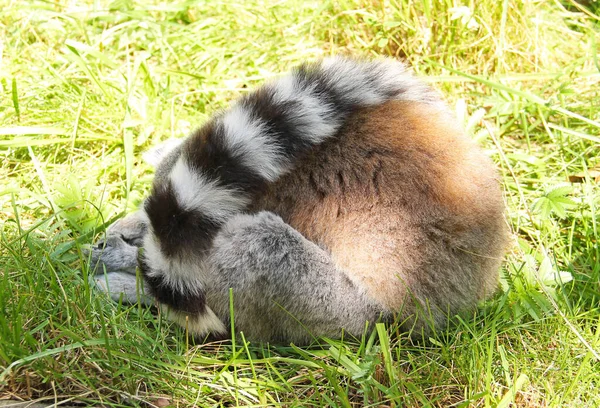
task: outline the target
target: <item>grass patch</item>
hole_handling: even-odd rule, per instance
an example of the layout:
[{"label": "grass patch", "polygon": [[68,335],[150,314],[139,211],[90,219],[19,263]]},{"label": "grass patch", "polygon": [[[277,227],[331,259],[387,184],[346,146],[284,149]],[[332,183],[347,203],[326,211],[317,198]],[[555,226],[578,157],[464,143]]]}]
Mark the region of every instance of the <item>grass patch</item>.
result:
[{"label": "grass patch", "polygon": [[[599,400],[600,183],[600,65],[598,61],[600,26],[597,2],[554,1],[492,2],[374,1],[360,0],[265,2],[259,0],[215,2],[183,1],[20,2],[0,0],[0,224],[0,398],[59,400],[114,406],[172,405],[177,406],[369,406],[594,407]],[[148,189],[153,174],[139,159],[144,149],[171,136],[182,136],[250,88],[304,60],[337,53],[402,56],[443,93],[469,131],[496,161],[501,172],[515,242],[503,268],[502,291],[470,318],[418,345],[381,326],[361,341],[329,341],[316,348],[262,346],[250,343],[195,345],[185,333],[143,308],[111,304],[90,291],[79,245],[90,242],[112,219],[136,207]]]}]

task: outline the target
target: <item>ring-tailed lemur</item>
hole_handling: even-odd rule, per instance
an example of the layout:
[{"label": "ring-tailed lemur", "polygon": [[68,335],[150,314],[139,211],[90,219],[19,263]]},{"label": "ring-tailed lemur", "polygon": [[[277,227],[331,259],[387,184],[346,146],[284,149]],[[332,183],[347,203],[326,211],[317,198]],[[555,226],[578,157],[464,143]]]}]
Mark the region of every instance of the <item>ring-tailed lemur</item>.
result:
[{"label": "ring-tailed lemur", "polygon": [[436,93],[408,73],[401,63],[389,60],[361,61],[335,57],[316,64],[306,64],[248,94],[178,144],[172,144],[160,154],[152,191],[140,211],[116,223],[108,232],[106,241],[92,250],[92,261],[108,274],[94,277],[96,285],[116,299],[137,302],[135,270],[139,266],[148,295],[140,300],[157,304],[174,320],[198,335],[227,335],[229,325],[231,287],[234,304],[235,328],[254,340],[305,343],[318,336],[362,335],[367,322],[397,319],[407,328],[427,329],[427,322],[442,326],[449,315],[470,308],[495,290],[506,239],[503,201],[493,164],[465,135]]}]

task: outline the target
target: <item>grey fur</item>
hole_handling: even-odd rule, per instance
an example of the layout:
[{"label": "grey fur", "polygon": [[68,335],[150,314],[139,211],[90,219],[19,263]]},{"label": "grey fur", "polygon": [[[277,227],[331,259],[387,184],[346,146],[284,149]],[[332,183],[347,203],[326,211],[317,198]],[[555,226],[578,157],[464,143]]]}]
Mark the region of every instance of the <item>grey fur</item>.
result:
[{"label": "grey fur", "polygon": [[229,316],[228,290],[232,287],[234,296],[236,330],[243,332],[248,338],[261,340],[305,344],[320,336],[340,337],[343,329],[353,335],[359,335],[365,330],[365,322],[375,323],[380,317],[381,306],[374,302],[339,269],[335,265],[327,253],[284,222],[281,218],[270,212],[261,212],[255,215],[239,215],[232,218],[223,228],[215,240],[213,251],[209,257],[212,273],[206,283],[207,303],[216,314],[223,319]]},{"label": "grey fur", "polygon": [[138,248],[127,243],[120,237],[116,236],[109,236],[94,247],[92,248],[90,256],[90,263],[95,273],[100,273],[112,271],[120,271],[135,275],[137,263]]},{"label": "grey fur", "polygon": [[105,274],[90,276],[90,285],[100,291],[107,293],[112,300],[116,302],[121,302],[128,304],[142,303],[147,306],[151,306],[154,302],[152,298],[144,293],[143,279],[137,279],[136,275],[125,272],[110,272]]},{"label": "grey fur", "polygon": [[[345,330],[349,335],[359,336],[366,329],[365,322],[372,324],[388,316],[382,313],[382,307],[372,300],[335,265],[327,253],[284,222],[281,218],[271,212],[261,212],[254,215],[241,214],[233,217],[226,223],[215,239],[213,248],[208,258],[208,273],[205,278],[206,303],[223,322],[229,320],[229,288],[233,289],[234,295],[236,330],[242,332],[250,339],[305,344],[321,336],[340,337]],[[117,259],[130,259],[130,253],[138,249],[112,237],[110,242],[115,244],[106,246],[102,252],[95,249],[93,259],[100,258],[108,273],[92,277],[91,282],[96,289],[106,293],[116,302],[152,304],[152,299],[136,288],[136,275],[129,272],[136,267],[129,262],[118,262]],[[112,227],[113,233],[132,234],[131,230],[142,231],[135,223],[144,219],[137,212]]]},{"label": "grey fur", "polygon": [[170,155],[173,153],[174,157],[178,155],[179,146],[183,143],[183,139],[169,139],[165,141],[145,152],[142,157],[146,162],[156,168],[160,163],[164,161],[164,158]]},{"label": "grey fur", "polygon": [[135,275],[138,262],[138,250],[143,244],[143,240],[147,233],[148,229],[148,222],[147,218],[143,212],[139,211],[117,221],[108,228],[104,239],[96,243],[90,252],[90,263],[93,270],[97,273],[120,271]]},{"label": "grey fur", "polygon": [[155,166],[155,174],[154,179],[156,183],[164,184],[182,153],[182,144],[184,140],[174,139],[170,139],[169,141],[162,143],[154,150],[150,160],[148,162]]}]

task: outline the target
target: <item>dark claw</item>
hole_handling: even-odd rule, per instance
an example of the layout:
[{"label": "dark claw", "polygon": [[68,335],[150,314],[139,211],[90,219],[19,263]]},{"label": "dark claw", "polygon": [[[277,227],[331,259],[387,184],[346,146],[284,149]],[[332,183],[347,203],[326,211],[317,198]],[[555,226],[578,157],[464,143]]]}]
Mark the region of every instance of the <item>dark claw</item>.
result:
[{"label": "dark claw", "polygon": [[103,248],[106,244],[105,240],[103,239],[101,239],[94,244],[94,249],[99,250]]}]

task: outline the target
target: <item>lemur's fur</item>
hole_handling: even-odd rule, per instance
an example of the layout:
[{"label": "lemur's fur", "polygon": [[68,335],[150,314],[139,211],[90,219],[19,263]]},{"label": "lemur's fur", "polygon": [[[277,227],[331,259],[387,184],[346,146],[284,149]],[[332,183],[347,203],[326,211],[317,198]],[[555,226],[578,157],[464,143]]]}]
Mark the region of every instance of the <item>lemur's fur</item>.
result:
[{"label": "lemur's fur", "polygon": [[[96,277],[96,284],[117,300],[157,302],[170,317],[198,335],[227,335],[230,313],[229,292],[232,287],[236,330],[255,340],[305,343],[318,336],[362,335],[367,323],[397,319],[407,328],[427,328],[428,321],[443,326],[448,316],[471,307],[495,290],[506,237],[502,198],[492,162],[466,137],[436,93],[409,74],[401,63],[389,60],[369,62],[335,58],[316,64],[307,64],[249,94],[164,154],[157,168],[152,192],[141,210],[110,228],[106,242],[92,252],[93,263],[100,262],[109,274]],[[136,265],[141,271],[149,297],[137,298],[135,280]]]}]

